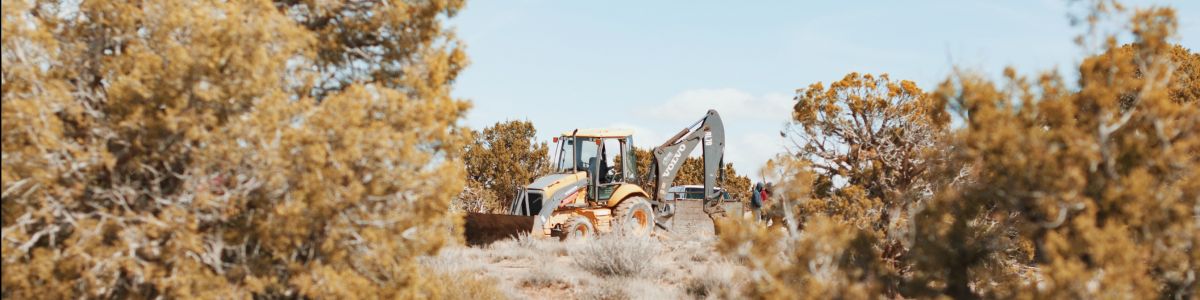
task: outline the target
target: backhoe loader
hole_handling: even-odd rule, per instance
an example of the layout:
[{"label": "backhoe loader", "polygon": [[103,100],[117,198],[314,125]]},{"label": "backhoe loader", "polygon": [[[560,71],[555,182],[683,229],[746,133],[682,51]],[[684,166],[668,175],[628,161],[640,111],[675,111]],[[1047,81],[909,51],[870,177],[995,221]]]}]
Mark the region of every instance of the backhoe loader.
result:
[{"label": "backhoe loader", "polygon": [[467,244],[478,245],[525,233],[536,237],[581,238],[612,231],[619,227],[637,234],[649,235],[657,228],[670,230],[668,221],[675,213],[674,198],[665,197],[684,161],[697,145],[702,145],[704,172],[704,212],[713,217],[723,214],[722,198],[715,185],[723,180],[724,128],[720,117],[716,110],[708,110],[703,118],[682,130],[652,151],[652,162],[646,173],[646,180],[640,180],[633,144],[633,131],[613,129],[574,129],[554,138],[556,158],[554,173],[540,177],[524,187],[518,187],[506,214],[467,213],[465,225],[465,232]]}]

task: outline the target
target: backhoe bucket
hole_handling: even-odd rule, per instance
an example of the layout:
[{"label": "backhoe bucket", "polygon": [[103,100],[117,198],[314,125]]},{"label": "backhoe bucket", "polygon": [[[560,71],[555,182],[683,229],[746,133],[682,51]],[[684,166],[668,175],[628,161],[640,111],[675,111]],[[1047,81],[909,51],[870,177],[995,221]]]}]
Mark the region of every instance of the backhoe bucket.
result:
[{"label": "backhoe bucket", "polygon": [[521,233],[530,233],[534,225],[535,216],[529,216],[498,214],[472,213],[466,213],[464,231],[466,241],[468,245],[486,245],[499,240],[507,238],[515,238]]}]

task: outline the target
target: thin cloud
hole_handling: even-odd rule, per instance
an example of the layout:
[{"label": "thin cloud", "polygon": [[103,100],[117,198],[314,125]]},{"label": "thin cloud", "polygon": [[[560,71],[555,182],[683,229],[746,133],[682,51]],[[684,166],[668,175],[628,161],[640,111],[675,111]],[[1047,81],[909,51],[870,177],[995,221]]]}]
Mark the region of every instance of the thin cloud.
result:
[{"label": "thin cloud", "polygon": [[740,174],[753,177],[767,160],[783,151],[783,142],[778,133],[790,118],[793,104],[791,96],[781,93],[771,93],[759,95],[732,88],[718,88],[716,89],[695,89],[682,91],[658,104],[634,111],[634,115],[641,117],[645,125],[633,126],[623,123],[623,127],[637,130],[640,135],[643,131],[653,133],[654,138],[643,134],[644,138],[638,141],[639,146],[655,146],[668,136],[699,119],[710,109],[715,109],[720,113],[726,128],[726,149],[725,162],[734,164]]},{"label": "thin cloud", "polygon": [[778,93],[772,93],[760,96],[732,88],[722,88],[720,89],[694,89],[681,92],[662,103],[647,109],[641,109],[634,112],[639,115],[662,120],[684,122],[698,119],[709,109],[717,109],[723,119],[760,119],[785,120],[790,114],[792,104],[790,96]]}]

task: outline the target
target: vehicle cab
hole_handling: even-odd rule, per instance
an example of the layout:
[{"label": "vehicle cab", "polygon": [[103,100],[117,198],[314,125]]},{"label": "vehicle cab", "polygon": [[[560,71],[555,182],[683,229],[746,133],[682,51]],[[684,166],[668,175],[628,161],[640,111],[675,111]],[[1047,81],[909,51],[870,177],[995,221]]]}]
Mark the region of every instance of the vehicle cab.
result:
[{"label": "vehicle cab", "polygon": [[586,203],[607,204],[619,187],[625,183],[636,183],[638,178],[636,158],[634,153],[632,131],[619,129],[579,129],[566,132],[554,139],[555,173],[562,174],[582,173],[587,179],[587,190],[583,197],[578,197],[575,202],[582,205]]}]

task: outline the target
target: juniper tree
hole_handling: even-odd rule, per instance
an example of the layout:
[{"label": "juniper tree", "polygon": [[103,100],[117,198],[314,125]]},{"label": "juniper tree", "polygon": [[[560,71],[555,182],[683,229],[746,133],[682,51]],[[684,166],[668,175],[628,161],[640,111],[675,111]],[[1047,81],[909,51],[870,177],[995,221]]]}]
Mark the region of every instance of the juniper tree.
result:
[{"label": "juniper tree", "polygon": [[447,212],[450,199],[463,185],[462,151],[467,131],[457,125],[470,105],[449,95],[454,79],[467,62],[461,45],[442,22],[462,8],[462,1],[167,1],[6,1],[3,7],[3,265],[3,296],[21,298],[129,297],[133,298],[176,297],[234,298],[263,297],[349,298],[363,295],[390,297],[451,296],[434,274],[423,275],[413,257],[433,253],[450,239],[443,230],[459,222]]}]

